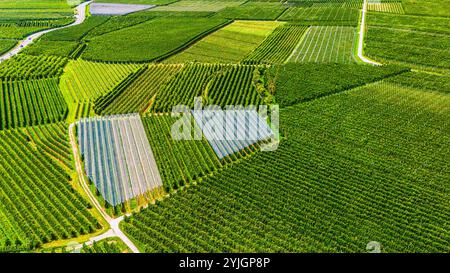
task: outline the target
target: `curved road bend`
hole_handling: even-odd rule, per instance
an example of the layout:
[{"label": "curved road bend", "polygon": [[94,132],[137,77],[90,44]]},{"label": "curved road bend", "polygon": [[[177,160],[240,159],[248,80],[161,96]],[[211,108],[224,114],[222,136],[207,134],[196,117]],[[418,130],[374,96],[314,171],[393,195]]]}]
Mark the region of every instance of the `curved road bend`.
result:
[{"label": "curved road bend", "polygon": [[5,55],[0,56],[0,63],[16,55],[27,46],[31,44],[35,40],[47,33],[53,31],[77,25],[83,23],[86,18],[86,6],[90,4],[93,1],[90,1],[79,4],[76,8],[75,22],[71,24],[65,26],[54,28],[44,30],[31,34],[28,36],[12,49],[4,54]]}]

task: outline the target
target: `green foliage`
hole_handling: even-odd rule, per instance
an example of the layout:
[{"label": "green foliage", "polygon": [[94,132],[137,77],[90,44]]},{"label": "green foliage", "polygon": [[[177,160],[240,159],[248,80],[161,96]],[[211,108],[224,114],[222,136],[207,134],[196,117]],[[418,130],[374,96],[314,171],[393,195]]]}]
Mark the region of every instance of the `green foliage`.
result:
[{"label": "green foliage", "polygon": [[41,39],[47,41],[78,41],[84,37],[88,33],[92,30],[108,21],[109,17],[103,16],[91,16],[86,18],[86,20],[81,24],[74,26],[50,32],[44,35]]},{"label": "green foliage", "polygon": [[236,21],[231,24],[209,35],[198,42],[191,47],[180,53],[168,59],[166,62],[173,63],[180,63],[196,61],[198,62],[225,63],[235,63],[241,60],[263,42],[266,37],[282,23],[270,21]]},{"label": "green foliage", "polygon": [[381,243],[383,252],[449,252],[450,235],[446,228],[450,208],[448,200],[449,172],[447,167],[450,153],[448,142],[450,97],[430,93],[378,86],[340,94],[282,110],[280,123],[288,139],[275,152],[262,152],[206,178],[197,186],[187,188],[165,200],[140,211],[126,220],[122,226],[125,233],[139,244],[141,251],[153,252],[366,252],[367,243],[374,240]]},{"label": "green foliage", "polygon": [[[146,66],[144,71],[134,80],[129,85],[124,88],[121,93],[110,98],[113,98],[98,111],[103,114],[120,114],[140,112],[144,112],[151,104],[153,99],[158,93],[170,80],[177,73],[182,69],[183,65],[160,65],[152,65]],[[97,109],[101,108],[96,104]],[[101,101],[101,97],[97,102],[97,103]],[[104,96],[105,98],[109,93]]]},{"label": "green foliage", "polygon": [[450,17],[450,1],[446,0],[403,0],[402,3],[407,14],[421,15],[430,16],[435,16]]},{"label": "green foliage", "polygon": [[218,169],[222,164],[217,157],[205,138],[198,140],[182,140],[178,141],[173,139],[171,133],[171,126],[181,117],[172,117],[169,115],[153,115],[143,118],[143,122],[162,178],[165,189],[169,192],[207,175]]},{"label": "green foliage", "polygon": [[199,37],[212,28],[224,23],[223,19],[185,18],[160,18],[127,28],[105,34],[91,39],[87,48],[82,55],[82,58],[92,60],[129,61],[149,61],[170,53],[189,43]]},{"label": "green foliage", "polygon": [[0,129],[4,129],[28,126],[55,122],[60,121],[65,119],[67,115],[67,106],[58,88],[57,79],[44,79],[40,80],[20,81],[8,80],[0,81]]},{"label": "green foliage", "polygon": [[180,0],[168,5],[160,6],[152,9],[155,11],[207,11],[214,12],[224,9],[222,8],[237,6],[245,2],[245,0]]},{"label": "green foliage", "polygon": [[127,246],[122,242],[120,238],[116,237],[112,237],[114,238],[107,238],[100,241],[95,242],[91,245],[84,245],[81,250],[81,253],[122,253],[127,252],[125,253],[131,252]]},{"label": "green foliage", "polygon": [[278,27],[253,51],[242,61],[245,63],[283,63],[291,54],[299,43],[301,38],[307,29],[307,27],[303,26],[298,26],[289,24],[285,24]]},{"label": "green foliage", "polygon": [[450,38],[448,35],[420,32],[388,28],[369,27],[368,29],[365,52],[368,56],[376,59],[380,58],[388,62],[391,60],[399,62],[411,63],[415,65],[438,67],[439,68],[450,69],[450,59],[447,57],[450,56]]},{"label": "green foliage", "polygon": [[49,41],[41,39],[31,45],[26,47],[23,51],[24,53],[37,56],[44,55],[48,55],[64,57],[68,57],[79,45],[77,41]]},{"label": "green foliage", "polygon": [[345,22],[349,22],[352,24],[356,25],[358,21],[359,15],[359,10],[355,8],[331,7],[323,6],[325,7],[291,7],[285,12],[281,15],[280,20],[293,21],[322,21]]},{"label": "green foliage", "polygon": [[229,7],[222,10],[217,13],[216,17],[232,19],[257,20],[273,20],[277,19],[280,14],[288,8],[281,3],[259,2],[247,2],[242,5],[233,7]]},{"label": "green foliage", "polygon": [[19,41],[8,39],[0,39],[0,55],[1,55],[8,51],[15,46],[18,42]]},{"label": "green foliage", "polygon": [[312,26],[307,31],[301,42],[293,52],[288,61],[291,62],[303,62],[326,63],[351,63],[355,61],[353,51],[356,32],[353,27],[343,26]]},{"label": "green foliage", "polygon": [[61,75],[63,71],[63,69],[67,62],[67,59],[65,58],[53,56],[35,56],[23,54],[20,54],[1,63],[0,64],[0,78],[36,79],[37,78],[53,77]]},{"label": "green foliage", "polygon": [[137,64],[121,64],[109,63],[91,62],[83,60],[75,60],[68,63],[60,80],[60,87],[65,99],[69,102],[84,101],[82,100],[94,99],[106,93],[119,83],[129,75],[138,69],[141,66]]},{"label": "green foliage", "polygon": [[415,30],[428,32],[432,32],[444,34],[450,34],[450,18],[431,17],[423,16],[402,15],[382,13],[372,12],[367,13],[367,23],[369,27],[373,26],[377,26],[390,28],[401,29]]},{"label": "green foliage", "polygon": [[257,66],[247,65],[230,65],[208,64],[188,64],[168,82],[166,86],[158,92],[153,103],[149,109],[154,112],[170,112],[175,105],[184,105],[193,108],[195,97],[202,97],[202,104],[217,105],[223,107],[230,105],[240,105],[245,106],[262,104],[263,95],[258,92],[254,83],[254,77]]},{"label": "green foliage", "polygon": [[68,169],[72,169],[72,152],[67,133],[68,129],[65,122],[59,122],[46,125],[42,125],[23,128],[23,132],[29,136],[32,143],[36,145],[37,149],[41,150],[51,157],[55,162]]},{"label": "green foliage", "polygon": [[137,25],[152,19],[152,15],[144,15],[140,13],[133,13],[128,15],[120,16],[114,16],[112,17],[104,23],[97,26],[89,31],[85,38],[88,40],[93,37],[101,35],[115,31]]},{"label": "green foliage", "polygon": [[[71,186],[68,182],[71,177],[48,154],[40,144],[34,147],[25,133],[19,130],[1,130],[0,135],[1,139],[0,146],[0,190],[1,194],[0,211],[2,218],[0,225],[1,234],[0,241],[0,251],[4,252],[29,250],[45,243],[60,239],[67,239],[90,233],[99,228],[99,222],[88,212],[89,203],[80,196]],[[61,141],[67,142],[67,134]]]},{"label": "green foliage", "polygon": [[407,73],[403,73],[399,75],[392,77],[386,79],[386,82],[389,82],[397,84],[426,91],[434,91],[443,93],[448,94],[450,93],[450,77],[442,75],[431,74],[420,72],[409,72]]},{"label": "green foliage", "polygon": [[381,80],[387,77],[401,73],[408,69],[397,66],[384,66],[378,67],[367,65],[345,64],[287,64],[279,67],[276,80],[276,101],[282,106],[289,106],[297,103],[340,92],[375,81]]}]

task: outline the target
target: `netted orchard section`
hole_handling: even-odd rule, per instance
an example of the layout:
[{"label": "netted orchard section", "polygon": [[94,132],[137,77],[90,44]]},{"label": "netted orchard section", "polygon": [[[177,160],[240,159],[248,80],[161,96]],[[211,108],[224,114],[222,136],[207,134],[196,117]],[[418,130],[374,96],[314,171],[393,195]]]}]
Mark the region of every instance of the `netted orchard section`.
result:
[{"label": "netted orchard section", "polygon": [[90,180],[94,182],[95,186],[104,199],[111,205],[115,206],[138,196],[143,195],[152,190],[162,187],[162,181],[149,143],[141,120],[139,114],[132,114],[128,115],[121,115],[98,118],[86,118],[81,120],[78,124],[78,136],[80,151],[84,159],[86,173]]},{"label": "netted orchard section", "polygon": [[257,143],[275,137],[266,120],[261,117],[256,110],[242,109],[234,109],[232,110],[192,110],[195,121],[212,147],[217,156],[221,159],[227,156],[235,153],[245,148]]}]

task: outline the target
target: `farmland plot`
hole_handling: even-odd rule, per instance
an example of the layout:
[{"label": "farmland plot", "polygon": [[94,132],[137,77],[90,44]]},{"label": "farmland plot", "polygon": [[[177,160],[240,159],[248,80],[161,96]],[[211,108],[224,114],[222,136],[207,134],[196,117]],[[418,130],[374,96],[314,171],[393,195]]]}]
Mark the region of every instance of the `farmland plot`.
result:
[{"label": "farmland plot", "polygon": [[303,40],[293,52],[288,61],[291,62],[304,62],[327,63],[350,63],[354,62],[353,52],[353,48],[355,37],[355,30],[353,27],[333,26],[314,26],[309,28]]},{"label": "farmland plot", "polygon": [[366,45],[366,54],[371,57],[389,62],[390,61],[403,63],[407,63],[420,66],[430,67],[434,67],[442,69],[450,69],[450,59],[447,57],[450,56],[450,36],[442,34],[387,28],[370,26],[368,29]]},{"label": "farmland plot", "polygon": [[[50,151],[39,143],[36,148],[31,144],[26,133],[21,130],[0,130],[0,191],[1,195],[0,210],[1,219],[0,224],[0,252],[11,252],[30,250],[52,241],[72,238],[94,232],[100,227],[99,223],[91,214],[88,209],[90,205],[69,185],[70,175],[49,155]],[[52,137],[58,145],[67,144],[67,135],[61,139],[59,134]],[[63,157],[67,156],[66,152],[61,152]],[[46,142],[45,146],[54,146]],[[49,148],[56,151],[60,148]]]},{"label": "farmland plot", "polygon": [[1,63],[0,64],[0,78],[17,79],[34,79],[39,78],[59,76],[63,73],[63,69],[67,62],[67,59],[65,58],[54,56],[35,56],[23,54],[19,54]]},{"label": "farmland plot", "polygon": [[448,165],[450,152],[448,142],[450,96],[387,86],[370,86],[365,88],[344,93],[283,109],[280,123],[287,138],[275,152],[259,153],[207,178],[198,186],[183,190],[159,204],[150,206],[126,219],[122,226],[125,233],[139,244],[141,251],[151,252],[366,252],[367,241],[375,240],[383,244],[383,252],[449,252],[450,234],[447,230],[450,207],[448,200],[449,172]]},{"label": "farmland plot", "polygon": [[[211,173],[220,169],[225,162],[219,161],[204,135],[198,140],[177,140],[172,137],[172,127],[181,117],[172,117],[168,114],[166,115],[153,115],[144,117],[143,122],[146,129],[147,135],[153,150],[158,167],[160,170],[165,190],[168,192],[179,188]],[[191,132],[191,136],[194,137],[194,132]],[[192,119],[191,123],[195,125]]]},{"label": "farmland plot", "polygon": [[90,13],[93,15],[124,15],[130,13],[144,10],[149,9],[153,7],[155,7],[155,5],[147,5],[125,4],[103,3],[94,3],[90,4]]},{"label": "farmland plot", "polygon": [[72,153],[67,132],[68,132],[68,125],[64,122],[59,122],[57,123],[27,127],[23,129],[24,133],[29,136],[31,141],[38,149],[43,151],[57,163],[66,168],[71,169],[72,167]]},{"label": "farmland plot", "polygon": [[245,2],[245,0],[204,0],[181,0],[165,6],[159,6],[153,9],[155,11],[210,11],[215,12],[227,7],[237,6]]},{"label": "farmland plot", "polygon": [[271,21],[236,21],[231,24],[209,35],[198,42],[191,47],[180,53],[168,59],[166,62],[171,63],[180,63],[198,61],[196,62],[229,63],[236,63],[240,61],[260,44],[261,44],[270,33],[283,23]]},{"label": "farmland plot", "polygon": [[92,62],[81,60],[70,61],[64,69],[64,73],[61,78],[60,83],[60,88],[68,102],[73,102],[90,99],[94,99],[108,92],[116,85],[134,71],[138,69],[141,66],[137,64],[120,64],[108,63]]},{"label": "farmland plot", "polygon": [[40,80],[32,80],[28,81],[22,80],[18,81],[12,80],[0,80],[0,129],[4,129],[28,126],[62,121],[66,117],[68,109],[63,97],[59,91],[56,79],[44,79]]},{"label": "farmland plot", "polygon": [[178,17],[174,18],[159,18],[129,27],[110,32],[103,35],[92,37],[86,49],[81,56],[83,59],[92,60],[115,61],[151,61],[165,56],[183,47],[206,34],[213,29],[226,23],[226,19],[198,18],[189,18]]},{"label": "farmland plot", "polygon": [[391,13],[403,14],[405,13],[401,2],[387,2],[375,3],[371,3],[369,2],[367,7],[369,11],[373,11]]},{"label": "farmland plot", "polygon": [[[111,100],[105,102],[98,100],[96,104],[99,113],[108,115],[109,114],[120,114],[140,112],[144,112],[151,104],[152,100],[159,92],[183,67],[183,65],[166,65],[159,64],[155,65],[150,65],[135,79]],[[98,103],[104,103],[101,107]]]},{"label": "farmland plot", "polygon": [[157,190],[162,187],[162,181],[149,143],[141,120],[138,114],[133,115],[119,116],[113,116],[102,118],[94,118],[82,119],[78,124],[78,138],[80,151],[84,158],[85,162],[85,170],[88,177],[94,184],[96,188],[109,205],[115,206],[123,203],[133,198],[146,195],[150,191]]},{"label": "farmland plot", "polygon": [[223,158],[240,151],[261,141],[274,137],[275,136],[265,120],[260,116],[256,110],[193,110],[193,115],[196,123],[202,131],[208,141],[219,159]]},{"label": "farmland plot", "polygon": [[14,47],[17,43],[19,41],[12,39],[0,39],[0,55],[2,55],[10,49]]},{"label": "farmland plot", "polygon": [[356,25],[358,20],[359,14],[359,10],[355,8],[351,8],[333,7],[311,6],[313,7],[291,7],[281,15],[280,20],[291,21],[300,21],[323,22],[332,22],[341,24],[352,25]]},{"label": "farmland plot", "polygon": [[259,71],[256,66],[248,65],[232,65],[210,64],[188,64],[178,73],[167,84],[157,95],[150,109],[153,112],[170,112],[174,106],[183,105],[192,108],[196,97],[202,97],[202,103],[209,105],[218,105],[222,107],[229,105],[239,105],[243,106],[254,105],[259,105],[263,103],[261,94],[256,90],[254,81],[260,80],[260,75],[254,74]]},{"label": "farmland plot", "polygon": [[281,3],[275,2],[247,2],[239,6],[232,7],[228,7],[224,9],[217,13],[217,17],[233,19],[250,20],[275,20],[280,14],[288,8]]},{"label": "farmland plot", "polygon": [[304,34],[307,30],[307,26],[300,26],[288,24],[278,26],[273,33],[268,37],[253,51],[242,61],[245,63],[283,63],[289,57],[301,40]]}]

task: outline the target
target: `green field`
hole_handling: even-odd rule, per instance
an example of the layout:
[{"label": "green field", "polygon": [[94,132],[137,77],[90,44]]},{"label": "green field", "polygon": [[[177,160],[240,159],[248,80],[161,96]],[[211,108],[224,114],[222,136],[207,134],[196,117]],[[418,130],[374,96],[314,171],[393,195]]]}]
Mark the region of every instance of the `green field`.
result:
[{"label": "green field", "polygon": [[231,24],[215,32],[201,40],[186,50],[167,60],[168,63],[201,62],[209,62],[214,63],[218,62],[225,63],[237,63],[264,41],[276,27],[282,24],[277,22],[269,21],[236,21]]},{"label": "green field", "polygon": [[[0,55],[9,57],[0,61],[0,252],[65,253],[69,252],[94,253],[179,253],[450,253],[450,0],[368,0],[366,10],[361,0],[95,0],[94,3],[149,4],[157,7],[121,15],[96,15],[78,10],[79,0],[0,0]],[[260,115],[215,117],[195,110],[199,97],[204,110],[236,109],[257,110]],[[180,264],[165,263],[166,271],[185,271]],[[150,257],[147,263],[152,269],[165,259]],[[244,270],[274,269],[276,260],[267,268],[239,266]],[[32,32],[63,27],[38,37]],[[231,119],[237,118],[235,126],[229,126]]]},{"label": "green field", "polygon": [[[448,139],[449,97],[390,85],[375,85],[288,108],[282,111],[282,130],[288,139],[274,152],[262,153],[234,165],[203,182],[200,186],[189,188],[155,206],[150,207],[126,219],[122,226],[126,233],[137,242],[143,252],[365,252],[367,242],[374,240],[383,242],[383,252],[449,252],[449,233],[445,227],[448,220],[448,169],[441,169],[449,154]],[[433,145],[433,150],[426,149],[426,145]],[[433,214],[433,222],[428,218]]]},{"label": "green field", "polygon": [[327,63],[350,63],[355,61],[353,54],[355,35],[355,31],[353,27],[335,26],[312,26],[307,31],[304,37],[287,61],[292,62],[304,62]]},{"label": "green field", "polygon": [[206,19],[200,18],[196,19],[186,18],[180,18],[172,19],[163,18],[153,20],[127,28],[105,34],[91,39],[87,48],[82,54],[82,58],[90,60],[119,61],[150,61],[176,50],[213,28],[225,22],[223,19]]},{"label": "green field", "polygon": [[237,6],[245,2],[245,0],[180,0],[166,6],[160,6],[153,9],[155,11],[214,11],[212,12],[218,11],[227,7]]}]

